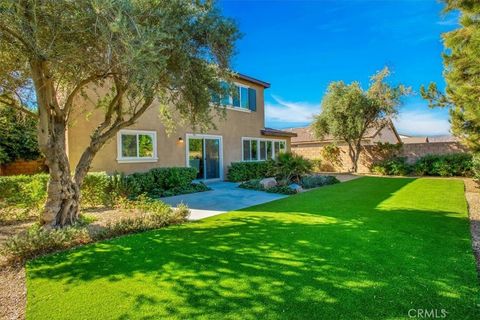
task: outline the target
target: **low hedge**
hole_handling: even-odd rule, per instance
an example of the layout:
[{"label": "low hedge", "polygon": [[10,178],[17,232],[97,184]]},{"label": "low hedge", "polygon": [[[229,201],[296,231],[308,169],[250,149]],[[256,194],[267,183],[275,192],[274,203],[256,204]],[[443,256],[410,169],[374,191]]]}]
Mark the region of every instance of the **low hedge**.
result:
[{"label": "low hedge", "polygon": [[419,176],[440,176],[444,177],[459,176],[469,177],[473,175],[475,170],[475,161],[480,161],[473,159],[471,154],[467,153],[455,153],[457,154],[437,155],[427,155],[418,159],[415,163],[409,165],[406,161],[406,158],[400,157],[385,160],[375,164],[370,168],[373,173],[384,175],[407,175],[411,174]]},{"label": "low hedge", "polygon": [[240,162],[232,162],[228,169],[227,180],[234,182],[239,182],[246,181],[254,179],[260,179],[271,176],[275,175],[275,163],[272,159],[267,161]]},{"label": "low hedge", "polygon": [[472,171],[475,179],[480,180],[480,152],[475,154],[474,154],[472,158]]},{"label": "low hedge", "polygon": [[[85,177],[81,192],[83,207],[112,206],[116,198],[120,196],[127,197],[131,199],[135,198],[142,194],[147,194],[153,197],[171,196],[179,194],[207,191],[208,187],[201,183],[192,183],[197,174],[196,168],[172,167],[170,168],[156,168],[144,173],[135,173],[130,175],[116,174],[109,176],[104,172],[90,173]],[[24,175],[0,177],[0,222],[17,221],[37,217],[46,200],[49,174],[36,174],[34,175]]]}]

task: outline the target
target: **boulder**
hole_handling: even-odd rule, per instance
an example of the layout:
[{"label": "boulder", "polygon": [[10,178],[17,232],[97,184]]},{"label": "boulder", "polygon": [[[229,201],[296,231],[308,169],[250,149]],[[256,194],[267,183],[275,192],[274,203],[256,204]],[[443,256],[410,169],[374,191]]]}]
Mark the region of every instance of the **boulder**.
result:
[{"label": "boulder", "polygon": [[293,190],[297,193],[299,193],[303,191],[303,188],[298,184],[292,183],[294,184],[290,184],[288,187]]},{"label": "boulder", "polygon": [[277,182],[275,178],[271,177],[273,178],[265,178],[261,180],[259,182],[261,186],[265,189],[268,189],[277,186]]}]

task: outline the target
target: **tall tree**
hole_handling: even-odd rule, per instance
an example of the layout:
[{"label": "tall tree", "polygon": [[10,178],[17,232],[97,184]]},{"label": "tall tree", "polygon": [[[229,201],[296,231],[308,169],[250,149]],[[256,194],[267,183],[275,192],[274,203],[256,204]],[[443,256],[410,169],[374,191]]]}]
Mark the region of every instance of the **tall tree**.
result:
[{"label": "tall tree", "polygon": [[365,92],[357,81],[350,84],[346,84],[342,81],[332,82],[329,86],[321,104],[321,113],[316,116],[312,125],[312,129],[316,136],[321,139],[330,134],[337,142],[347,142],[349,149],[349,154],[352,164],[352,171],[357,173],[358,167],[358,162],[362,146],[362,142],[368,129],[375,129],[379,130],[388,125],[391,118],[396,115],[401,101],[401,97],[409,93],[410,89],[401,85],[393,87],[384,81],[390,74],[389,68],[385,68],[371,77],[370,86]]},{"label": "tall tree", "polygon": [[438,106],[450,108],[450,116],[453,134],[461,139],[462,143],[474,151],[480,152],[480,17],[480,2],[476,0],[445,0],[446,6],[444,11],[448,12],[456,10],[460,10],[460,28],[442,35],[445,48],[443,55],[444,69],[444,77],[447,83],[445,93],[440,92],[436,84],[432,82],[427,88],[421,87],[422,96],[427,99],[432,107]]},{"label": "tall tree", "polygon": [[[25,112],[27,103],[21,98],[31,84],[35,92],[39,118],[38,135],[39,145],[50,171],[47,199],[42,220],[48,226],[62,226],[73,223],[78,217],[81,185],[97,151],[121,129],[131,125],[155,102],[174,107],[175,112],[194,126],[205,128],[212,124],[212,110],[210,106],[212,94],[225,94],[221,79],[230,79],[229,63],[238,34],[235,23],[221,16],[212,1],[180,0],[0,0],[0,100]],[[104,120],[91,134],[91,140],[72,173],[66,153],[66,132],[69,116],[74,110],[83,107],[82,102],[87,90],[94,90],[98,99],[95,105],[104,113]]]}]

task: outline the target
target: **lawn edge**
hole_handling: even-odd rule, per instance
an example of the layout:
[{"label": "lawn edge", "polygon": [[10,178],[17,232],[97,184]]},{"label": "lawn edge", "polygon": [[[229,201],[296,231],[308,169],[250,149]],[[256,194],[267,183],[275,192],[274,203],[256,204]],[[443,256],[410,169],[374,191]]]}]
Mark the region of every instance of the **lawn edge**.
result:
[{"label": "lawn edge", "polygon": [[477,278],[480,283],[480,194],[479,185],[474,180],[470,178],[471,179],[464,179],[464,184],[465,198],[467,202],[467,206],[470,223],[470,228],[472,243],[472,249],[476,264],[477,270]]}]

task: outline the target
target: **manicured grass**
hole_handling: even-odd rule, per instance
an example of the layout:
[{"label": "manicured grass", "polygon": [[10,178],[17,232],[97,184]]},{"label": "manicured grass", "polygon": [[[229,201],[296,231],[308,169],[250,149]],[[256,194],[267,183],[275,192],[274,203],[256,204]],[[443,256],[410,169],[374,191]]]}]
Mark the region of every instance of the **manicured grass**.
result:
[{"label": "manicured grass", "polygon": [[160,319],[164,318],[235,319],[407,319],[409,309],[447,310],[447,319],[478,319],[479,284],[473,259],[462,180],[424,179],[362,178],[354,181],[326,187],[270,203],[222,215],[198,222],[125,237],[42,258],[29,263],[27,271],[28,302],[27,319]]}]

